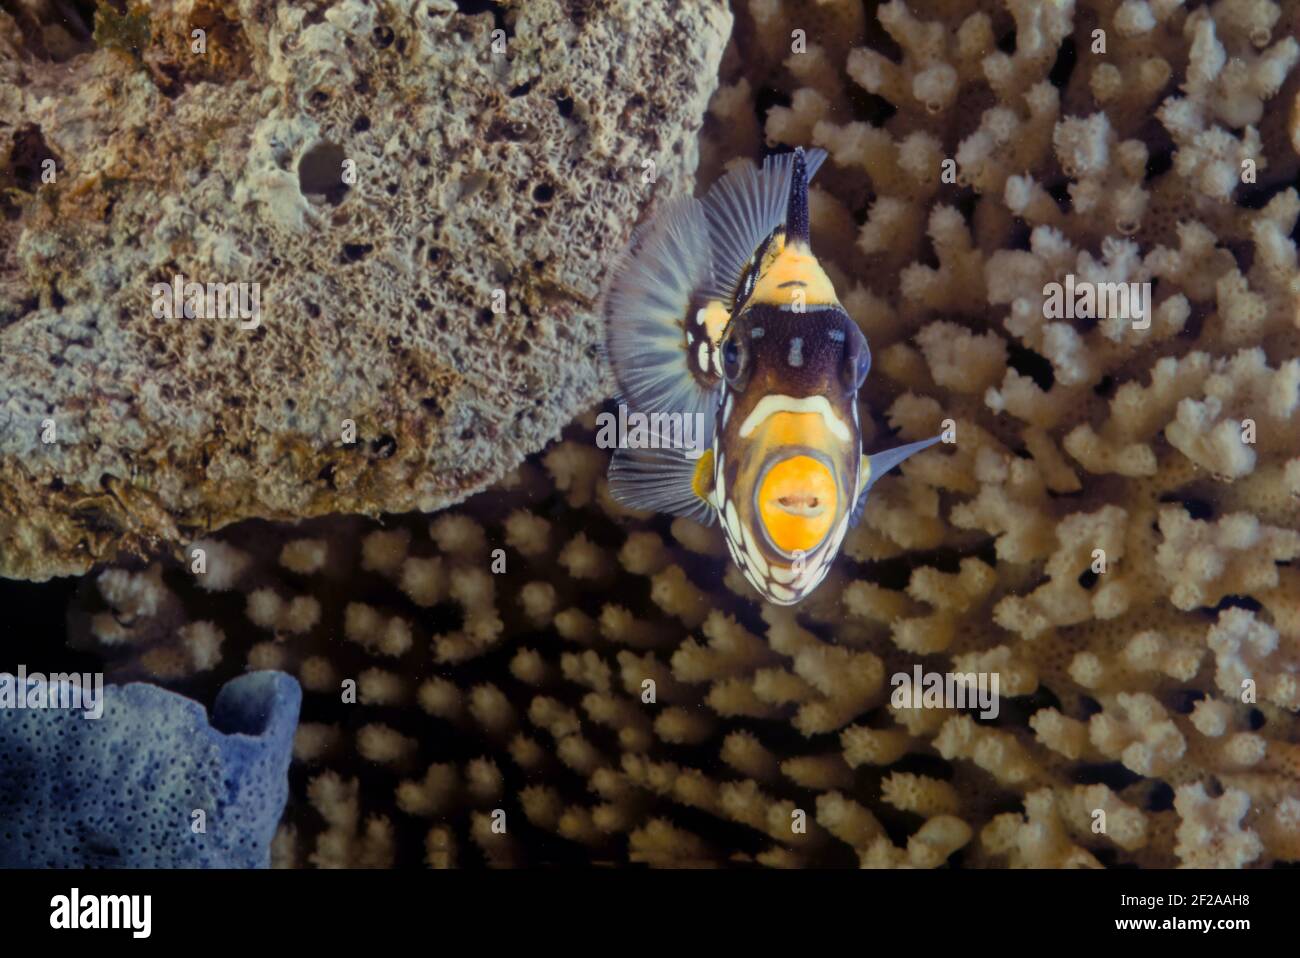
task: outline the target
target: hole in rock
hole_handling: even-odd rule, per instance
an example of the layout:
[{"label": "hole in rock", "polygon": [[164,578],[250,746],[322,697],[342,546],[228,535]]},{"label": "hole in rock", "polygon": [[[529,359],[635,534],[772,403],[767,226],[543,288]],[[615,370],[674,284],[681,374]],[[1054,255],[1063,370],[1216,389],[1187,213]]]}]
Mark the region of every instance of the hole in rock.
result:
[{"label": "hole in rock", "polygon": [[336,144],[326,141],[317,144],[304,153],[298,164],[300,190],[306,196],[322,196],[329,204],[337,206],[350,188],[343,180],[345,156],[343,149]]},{"label": "hole in rock", "polygon": [[9,158],[9,177],[18,189],[28,192],[34,192],[40,185],[44,162],[48,159],[54,159],[56,174],[64,165],[52,152],[44,138],[41,129],[32,123],[18,130],[14,136]]},{"label": "hole in rock", "polygon": [[506,23],[503,6],[494,0],[455,0],[458,11],[461,15],[471,16],[486,13],[492,13],[494,28],[503,29],[508,37],[515,35],[513,28]]}]

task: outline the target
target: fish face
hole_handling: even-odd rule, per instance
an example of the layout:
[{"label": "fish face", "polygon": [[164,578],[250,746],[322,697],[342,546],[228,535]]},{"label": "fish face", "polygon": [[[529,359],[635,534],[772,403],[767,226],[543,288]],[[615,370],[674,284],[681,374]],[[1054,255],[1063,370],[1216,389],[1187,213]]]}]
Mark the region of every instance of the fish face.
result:
[{"label": "fish face", "polygon": [[855,396],[869,365],[869,352],[860,330],[840,307],[831,304],[800,313],[768,303],[753,303],[734,319],[721,345],[724,385],[714,443],[714,500],[733,559],[760,593],[776,604],[795,604],[823,580],[841,546],[857,496],[862,451]]}]

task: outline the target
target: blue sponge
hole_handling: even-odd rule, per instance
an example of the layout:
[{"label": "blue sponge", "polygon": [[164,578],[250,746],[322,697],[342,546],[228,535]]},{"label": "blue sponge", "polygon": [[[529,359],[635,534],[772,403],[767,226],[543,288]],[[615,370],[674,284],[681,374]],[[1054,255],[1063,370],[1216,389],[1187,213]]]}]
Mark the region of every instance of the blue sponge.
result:
[{"label": "blue sponge", "polygon": [[137,683],[103,688],[103,716],[93,720],[76,710],[0,708],[0,867],[55,868],[268,868],[270,844],[287,799],[287,773],[301,702],[301,689],[293,676],[267,671],[246,674],[228,683],[217,696],[210,721],[200,703],[156,686]]}]

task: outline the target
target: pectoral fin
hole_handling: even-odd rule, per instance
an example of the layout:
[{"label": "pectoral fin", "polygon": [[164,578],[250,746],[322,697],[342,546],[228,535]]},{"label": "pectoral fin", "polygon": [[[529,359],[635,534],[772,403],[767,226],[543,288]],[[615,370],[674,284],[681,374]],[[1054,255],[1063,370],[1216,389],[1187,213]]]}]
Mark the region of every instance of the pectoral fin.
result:
[{"label": "pectoral fin", "polygon": [[705,415],[710,443],[719,379],[711,357],[716,346],[713,325],[720,339],[722,323],[710,312],[708,298],[701,292],[712,278],[712,262],[703,204],[691,197],[671,201],[654,220],[636,230],[628,249],[614,266],[602,299],[606,328],[604,350],[615,374],[623,400],[635,411],[650,414],[662,412]]},{"label": "pectoral fin", "polygon": [[862,455],[859,479],[859,494],[849,521],[855,528],[860,521],[867,499],[870,488],[880,477],[912,456],[942,441],[942,434],[928,439],[907,444],[872,455]]},{"label": "pectoral fin", "polygon": [[634,509],[687,517],[706,525],[712,525],[716,514],[711,498],[713,491],[713,453],[709,448],[697,459],[690,459],[686,450],[673,448],[620,449],[615,452],[609,471],[609,490],[617,501]]}]

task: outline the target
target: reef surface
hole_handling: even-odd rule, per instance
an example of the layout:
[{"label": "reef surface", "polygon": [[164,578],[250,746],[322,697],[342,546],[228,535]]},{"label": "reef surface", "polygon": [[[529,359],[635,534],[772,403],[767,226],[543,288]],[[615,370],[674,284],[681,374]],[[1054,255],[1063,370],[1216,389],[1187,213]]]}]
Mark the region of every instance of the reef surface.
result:
[{"label": "reef surface", "polygon": [[103,3],[81,38],[61,5],[37,0],[0,13],[0,492],[0,575],[35,579],[84,571],[98,560],[181,542],[241,518],[438,509],[488,485],[557,435],[561,426],[604,394],[594,305],[605,270],[646,208],[693,185],[698,131],[732,19],[721,2],[586,5],[543,0],[460,7],[449,0],[296,4],[253,0],[161,0],[119,11]]}]

